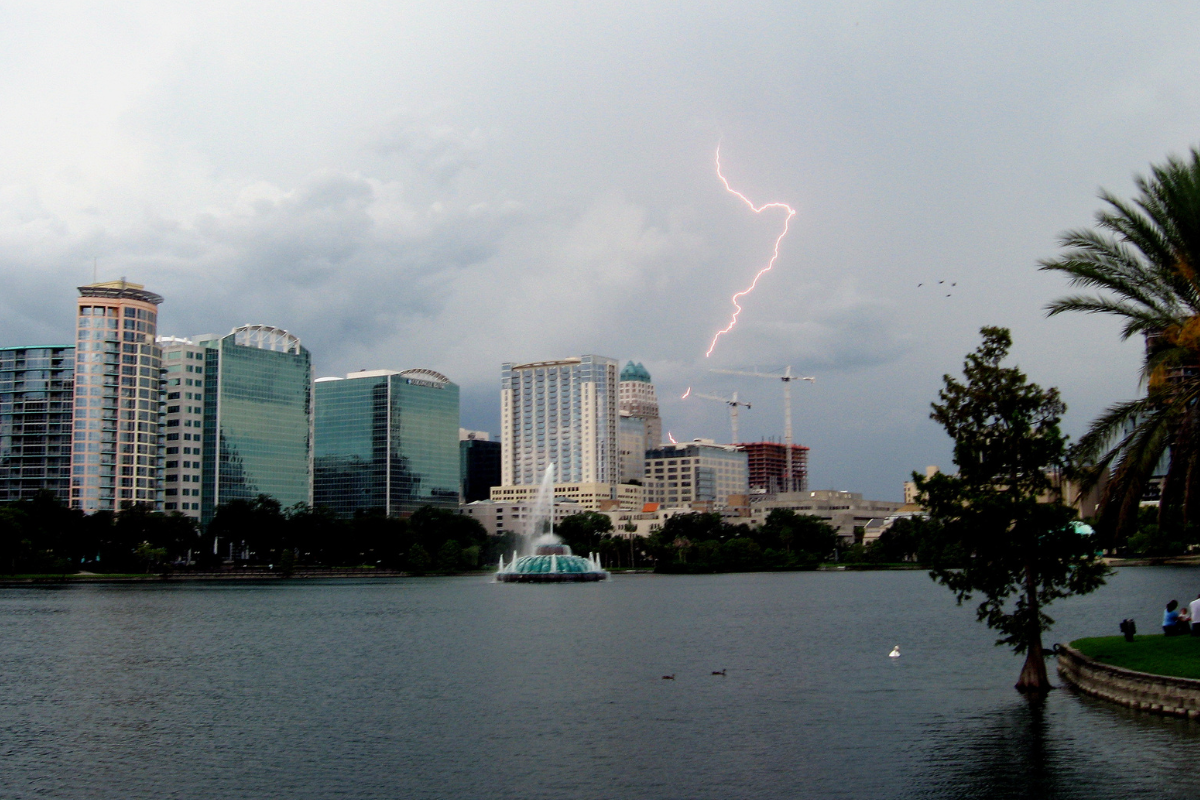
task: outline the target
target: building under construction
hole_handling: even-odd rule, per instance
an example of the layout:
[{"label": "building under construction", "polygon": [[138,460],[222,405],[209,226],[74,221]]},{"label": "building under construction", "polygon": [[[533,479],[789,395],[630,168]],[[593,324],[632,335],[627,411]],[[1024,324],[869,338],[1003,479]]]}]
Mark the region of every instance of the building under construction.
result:
[{"label": "building under construction", "polygon": [[788,491],[802,492],[808,490],[807,468],[808,447],[801,445],[792,445],[792,485],[787,487],[787,453],[785,445],[779,442],[762,441],[758,442],[738,444],[738,448],[747,453],[749,485],[752,494],[776,494]]}]

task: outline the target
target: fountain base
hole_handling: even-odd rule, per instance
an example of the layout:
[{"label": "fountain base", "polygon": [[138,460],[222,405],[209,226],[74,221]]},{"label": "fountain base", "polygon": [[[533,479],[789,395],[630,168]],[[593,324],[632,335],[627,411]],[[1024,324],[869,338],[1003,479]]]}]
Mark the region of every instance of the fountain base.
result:
[{"label": "fountain base", "polygon": [[600,567],[598,554],[592,554],[589,558],[573,555],[570,548],[561,544],[538,544],[533,555],[517,557],[515,553],[513,560],[506,566],[502,560],[496,579],[501,582],[535,583],[594,582],[608,579],[609,573]]},{"label": "fountain base", "polygon": [[607,579],[607,574],[602,572],[574,573],[524,573],[508,572],[497,574],[497,580],[503,582],[526,583],[594,582]]}]

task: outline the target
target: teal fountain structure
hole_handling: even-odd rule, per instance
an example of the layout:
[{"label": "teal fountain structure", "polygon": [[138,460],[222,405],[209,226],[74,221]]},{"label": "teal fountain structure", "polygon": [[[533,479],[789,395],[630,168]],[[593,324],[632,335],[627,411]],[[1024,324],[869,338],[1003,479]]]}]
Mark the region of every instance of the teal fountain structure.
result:
[{"label": "teal fountain structure", "polygon": [[496,580],[507,583],[570,583],[603,581],[609,578],[609,573],[601,567],[598,553],[591,553],[587,558],[573,554],[570,547],[562,543],[552,530],[553,516],[554,465],[550,464],[547,468],[537,494],[534,506],[528,518],[521,549],[514,552],[507,564],[501,556]]}]

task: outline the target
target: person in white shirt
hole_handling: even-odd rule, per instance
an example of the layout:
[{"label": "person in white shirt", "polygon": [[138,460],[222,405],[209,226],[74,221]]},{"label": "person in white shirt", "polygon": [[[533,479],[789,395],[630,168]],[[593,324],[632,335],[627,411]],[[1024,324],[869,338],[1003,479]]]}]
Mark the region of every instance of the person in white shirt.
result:
[{"label": "person in white shirt", "polygon": [[1200,594],[1189,605],[1189,613],[1191,620],[1191,634],[1194,636],[1200,636]]}]

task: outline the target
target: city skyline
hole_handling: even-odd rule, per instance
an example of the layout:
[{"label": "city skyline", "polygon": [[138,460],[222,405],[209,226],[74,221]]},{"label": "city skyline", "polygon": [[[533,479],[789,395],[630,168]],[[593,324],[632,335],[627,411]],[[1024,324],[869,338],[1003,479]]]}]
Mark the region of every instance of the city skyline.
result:
[{"label": "city skyline", "polygon": [[[941,374],[955,370],[984,323],[1012,327],[1015,357],[1036,381],[1062,388],[1074,437],[1105,405],[1136,394],[1137,343],[1120,343],[1116,326],[1100,318],[1045,319],[1042,307],[1065,290],[1060,278],[1035,271],[1038,259],[1055,256],[1060,231],[1090,224],[1100,186],[1128,196],[1134,174],[1197,143],[1193,123],[1200,101],[1188,78],[1200,64],[1187,34],[1200,29],[1200,10],[1184,6],[1077,10],[1022,4],[981,12],[951,5],[875,3],[848,8],[772,3],[749,9],[600,5],[547,12],[532,6],[460,15],[440,5],[345,4],[334,18],[310,8],[199,8],[180,2],[128,14],[26,8],[6,24],[7,51],[23,76],[9,83],[0,141],[15,157],[0,165],[0,344],[68,343],[72,320],[60,288],[127,276],[164,294],[162,332],[176,335],[264,321],[305,335],[318,376],[421,363],[460,383],[465,426],[498,431],[494,365],[585,351],[641,362],[655,375],[663,420],[680,441],[723,431],[720,406],[679,400],[687,386],[745,397],[755,404],[740,420],[747,440],[780,436],[779,393],[711,375],[708,368],[786,367],[820,379],[795,391],[795,441],[811,447],[810,484],[894,497],[910,470],[949,463],[950,443],[927,417]],[[780,220],[755,216],[725,191],[712,166],[718,142],[725,177],[757,202],[784,201],[797,210],[778,260],[710,359],[702,357],[713,330],[728,322],[729,299],[769,254]]]}]

